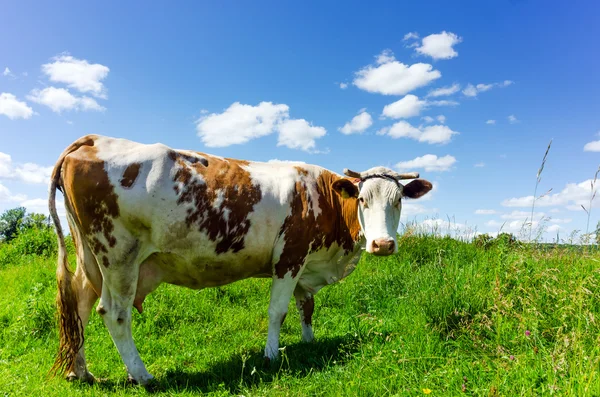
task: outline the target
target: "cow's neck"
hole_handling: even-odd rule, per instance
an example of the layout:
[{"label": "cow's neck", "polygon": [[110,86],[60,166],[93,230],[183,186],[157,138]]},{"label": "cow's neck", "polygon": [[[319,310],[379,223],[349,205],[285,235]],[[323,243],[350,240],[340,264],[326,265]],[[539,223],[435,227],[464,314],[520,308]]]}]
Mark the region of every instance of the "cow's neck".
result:
[{"label": "cow's neck", "polygon": [[337,194],[332,188],[332,183],[341,178],[334,174],[326,172],[321,175],[321,191],[327,199],[336,215],[334,222],[336,222],[335,229],[337,233],[345,234],[351,238],[353,247],[362,243],[363,240],[360,225],[358,219],[358,207],[357,200],[353,198],[344,199]]}]

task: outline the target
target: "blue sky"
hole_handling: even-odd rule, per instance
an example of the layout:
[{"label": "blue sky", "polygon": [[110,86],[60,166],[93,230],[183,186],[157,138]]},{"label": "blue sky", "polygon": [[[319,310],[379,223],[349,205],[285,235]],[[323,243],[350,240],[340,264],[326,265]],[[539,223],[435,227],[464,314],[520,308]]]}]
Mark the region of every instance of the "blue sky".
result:
[{"label": "blue sky", "polygon": [[[404,210],[403,220],[453,219],[457,226],[466,224],[480,232],[517,231],[530,210],[536,174],[548,142],[554,139],[537,195],[553,189],[537,202],[538,216],[548,216],[546,238],[565,237],[573,230],[585,230],[587,217],[580,204],[589,206],[590,184],[600,160],[600,81],[600,26],[596,21],[600,6],[597,2],[512,1],[450,3],[445,1],[399,2],[303,2],[295,5],[278,2],[190,2],[176,6],[155,2],[61,2],[60,6],[44,2],[5,2],[0,18],[0,149],[0,211],[23,204],[33,211],[46,211],[47,173],[65,147],[81,135],[94,133],[251,160],[300,160],[340,172],[346,167],[359,171],[378,165],[421,172],[421,176],[434,182],[435,189],[429,198],[411,202]],[[592,209],[591,225],[600,219],[600,209]],[[439,88],[447,88],[445,95],[432,96]]]}]

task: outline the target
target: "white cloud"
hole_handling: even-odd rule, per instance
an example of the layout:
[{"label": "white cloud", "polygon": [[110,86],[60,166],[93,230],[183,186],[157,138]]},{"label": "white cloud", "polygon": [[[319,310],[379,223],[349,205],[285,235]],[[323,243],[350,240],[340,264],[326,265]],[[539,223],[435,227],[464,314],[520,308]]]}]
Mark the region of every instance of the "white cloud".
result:
[{"label": "white cloud", "polygon": [[548,232],[556,232],[563,228],[556,224],[552,224],[554,225],[550,225],[546,230]]},{"label": "white cloud", "polygon": [[389,127],[385,127],[378,131],[378,135],[387,135],[393,138],[403,138],[401,137],[410,138],[422,142],[433,144],[437,143],[442,144],[448,143],[451,139],[453,135],[458,134],[458,132],[453,131],[448,127],[444,125],[435,125],[416,128],[406,121],[400,121]]},{"label": "white cloud", "polygon": [[286,146],[293,149],[301,149],[307,151],[314,151],[316,144],[315,140],[322,137],[326,134],[325,128],[318,126],[312,126],[310,123],[303,119],[289,119],[283,121],[278,127],[279,131],[278,146]]},{"label": "white cloud", "polygon": [[435,101],[428,101],[427,103],[428,105],[437,106],[455,106],[459,105],[459,103],[455,101],[449,100],[439,100]]},{"label": "white cloud", "polygon": [[492,89],[497,87],[501,88],[506,87],[513,84],[514,82],[510,80],[504,80],[503,82],[486,84],[482,83],[475,85],[469,83],[462,92],[465,96],[470,97],[475,97],[478,93],[488,91]]},{"label": "white cloud", "polygon": [[479,168],[485,167],[485,163],[481,162],[474,164],[474,167]]},{"label": "white cloud", "polygon": [[422,222],[412,225],[416,230],[417,233],[424,233],[438,235],[448,235],[453,237],[467,240],[477,235],[476,227],[463,223],[436,218],[437,219],[427,219]]},{"label": "white cloud", "polygon": [[[40,213],[48,216],[49,214],[48,199],[43,199],[39,198],[37,199],[32,199],[26,200],[20,203],[21,206],[26,208],[27,212],[32,213]],[[65,217],[66,213],[64,204],[63,200],[56,200],[57,213],[61,217]],[[64,228],[67,222],[63,219],[61,223]]]},{"label": "white cloud", "polygon": [[519,122],[521,120],[519,120],[515,117],[517,116],[511,115],[508,116],[509,123],[514,124]]},{"label": "white cloud", "polygon": [[36,89],[32,90],[30,94],[26,97],[32,101],[49,107],[53,111],[59,113],[65,110],[77,110],[86,111],[90,110],[99,111],[103,111],[106,109],[97,103],[95,99],[88,97],[78,97],[71,94],[66,88],[47,87],[42,90]]},{"label": "white cloud", "polygon": [[553,213],[560,213],[561,211],[557,208],[553,208],[548,212]]},{"label": "white cloud", "polygon": [[91,64],[86,60],[77,59],[67,54],[53,57],[54,62],[42,65],[42,71],[49,77],[50,81],[64,83],[69,87],[84,93],[90,93],[95,96],[101,98],[106,98],[106,89],[102,82],[107,76],[110,70],[108,67],[100,64]]},{"label": "white cloud", "polygon": [[408,32],[410,33],[405,34],[403,38],[403,41],[406,41],[414,39],[419,39],[419,34],[416,32]]},{"label": "white cloud", "polygon": [[492,87],[493,89],[493,84],[477,84],[476,87],[477,92],[484,92],[490,90]]},{"label": "white cloud", "polygon": [[344,134],[362,133],[373,124],[372,118],[370,114],[363,110],[361,110],[359,114],[354,117],[350,122],[347,123],[342,127],[338,130]]},{"label": "white cloud", "polygon": [[386,49],[376,56],[376,63],[380,65],[382,64],[389,63],[395,61],[395,58],[393,53],[390,49]]},{"label": "white cloud", "polygon": [[13,195],[8,188],[4,186],[0,183],[0,202],[16,202],[21,201],[26,199],[26,195]]},{"label": "white cloud", "polygon": [[420,203],[407,200],[403,200],[401,210],[401,220],[405,222],[409,219],[417,215],[424,214],[432,214],[438,212],[438,208],[430,208],[426,207]]},{"label": "white cloud", "polygon": [[26,119],[30,118],[33,114],[33,110],[24,102],[19,101],[15,96],[9,93],[0,93],[0,115],[4,115],[11,119],[17,119],[19,118]]},{"label": "white cloud", "polygon": [[447,171],[456,163],[456,158],[450,155],[439,157],[436,155],[428,154],[409,161],[401,162],[397,163],[395,166],[399,171],[410,169],[418,169],[423,168],[426,172]]},{"label": "white cloud", "polygon": [[13,75],[8,67],[5,67],[5,68],[2,74],[4,75],[2,76],[13,76]]},{"label": "white cloud", "polygon": [[432,123],[434,120],[434,118],[430,116],[426,116],[422,117],[422,120],[426,123]]},{"label": "white cloud", "polygon": [[52,166],[44,167],[33,163],[17,164],[13,164],[11,156],[5,153],[0,152],[0,179],[7,179],[18,180],[24,182],[31,183],[48,184],[49,182],[53,167]]},{"label": "white cloud", "polygon": [[322,137],[326,134],[326,130],[322,127],[311,126],[305,119],[289,119],[289,106],[282,104],[274,104],[270,102],[262,102],[256,106],[247,105],[235,102],[221,114],[214,113],[202,116],[197,122],[196,126],[197,134],[205,145],[209,147],[223,147],[235,144],[243,144],[253,139],[279,132],[278,146],[284,146],[311,151],[315,146],[315,139]]},{"label": "white cloud", "polygon": [[572,219],[570,218],[551,218],[550,221],[550,223],[560,224],[564,224],[571,223],[572,221]]},{"label": "white cloud", "polygon": [[[531,219],[531,212],[529,211],[523,211],[515,210],[510,213],[502,214],[501,217],[502,219],[517,220],[527,220]],[[536,219],[540,219],[544,217],[546,213],[537,211],[534,214],[533,218]]]},{"label": "white cloud", "polygon": [[496,120],[490,119],[491,120],[487,120],[486,123],[487,124],[489,125],[496,124]]},{"label": "white cloud", "polygon": [[[536,200],[535,207],[558,207],[563,206],[571,210],[582,211],[581,204],[588,208],[591,195],[591,187],[592,179],[587,180],[579,183],[569,183],[558,193],[552,194],[548,194]],[[512,198],[504,200],[501,204],[506,207],[531,207],[533,200],[533,196],[523,196],[525,197]],[[600,207],[600,200],[593,200],[593,208]]]},{"label": "white cloud", "polygon": [[423,109],[427,106],[427,102],[419,99],[416,95],[406,95],[401,99],[385,106],[382,113],[384,116],[396,119],[403,118],[408,118],[418,116]]},{"label": "white cloud", "polygon": [[477,88],[471,84],[468,84],[462,92],[465,96],[471,97],[475,97],[477,94]]},{"label": "white cloud", "polygon": [[453,46],[461,42],[462,38],[451,32],[442,31],[440,34],[432,34],[423,38],[420,46],[415,49],[420,54],[429,56],[435,59],[450,59],[459,55],[454,49]]},{"label": "white cloud", "polygon": [[377,65],[368,65],[357,72],[353,84],[359,88],[368,92],[384,94],[385,95],[403,95],[417,88],[424,86],[441,77],[441,73],[433,69],[432,65],[423,63],[417,63],[409,66],[397,61],[389,49],[381,53],[377,58]]},{"label": "white cloud", "polygon": [[482,215],[492,215],[497,213],[497,211],[488,209],[477,209],[475,212],[475,214]]},{"label": "white cloud", "polygon": [[589,142],[584,145],[584,151],[595,152],[600,152],[600,140],[596,140],[598,141],[593,141]]},{"label": "white cloud", "polygon": [[341,89],[346,89],[348,86],[348,84],[346,83],[340,83],[339,86]]},{"label": "white cloud", "polygon": [[[401,99],[385,106],[382,113],[382,116],[396,119],[405,118],[409,118],[417,116],[424,110],[430,106],[451,106],[459,104],[453,101],[432,101],[422,100],[414,95],[410,94],[405,96]],[[441,124],[445,123],[446,118],[442,115],[438,115],[436,118]],[[423,118],[428,122],[434,121],[432,117],[425,116],[429,118]]]},{"label": "white cloud", "polygon": [[247,105],[235,102],[222,113],[218,114],[214,113],[201,117],[198,121],[196,127],[198,135],[206,146],[211,147],[223,147],[235,144],[242,144],[254,139],[271,134],[275,131],[276,125],[288,117],[289,113],[289,107],[284,104],[274,104],[270,102],[262,102],[256,106]]},{"label": "white cloud", "polygon": [[453,94],[459,91],[460,89],[460,85],[456,83],[451,86],[438,88],[431,91],[427,94],[427,97],[431,97],[448,96]]}]

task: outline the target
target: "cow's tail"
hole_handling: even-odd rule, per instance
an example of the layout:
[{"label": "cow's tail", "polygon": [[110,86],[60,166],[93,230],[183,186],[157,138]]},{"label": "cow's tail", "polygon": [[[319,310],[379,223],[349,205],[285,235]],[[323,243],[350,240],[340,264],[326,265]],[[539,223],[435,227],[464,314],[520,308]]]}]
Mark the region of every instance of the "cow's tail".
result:
[{"label": "cow's tail", "polygon": [[55,227],[58,241],[58,262],[56,271],[58,291],[56,301],[59,326],[59,348],[57,356],[50,372],[54,376],[58,374],[64,374],[74,370],[76,357],[84,342],[82,321],[78,313],[77,291],[73,286],[73,273],[69,267],[64,236],[56,208],[56,191],[58,187],[65,193],[61,186],[61,170],[65,157],[70,153],[85,145],[93,145],[93,137],[87,136],[73,143],[62,153],[52,172],[49,195],[49,212]]}]

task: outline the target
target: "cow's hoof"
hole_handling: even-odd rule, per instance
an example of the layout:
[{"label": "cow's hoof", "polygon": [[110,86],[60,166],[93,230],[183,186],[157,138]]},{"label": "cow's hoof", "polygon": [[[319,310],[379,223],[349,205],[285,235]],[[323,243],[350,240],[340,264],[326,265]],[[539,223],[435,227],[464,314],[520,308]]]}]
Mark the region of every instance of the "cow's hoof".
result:
[{"label": "cow's hoof", "polygon": [[86,383],[91,385],[96,382],[96,379],[92,373],[88,372],[87,372],[82,376],[77,376],[74,372],[70,372],[66,377],[66,381],[72,382],[77,381]]},{"label": "cow's hoof", "polygon": [[155,379],[152,375],[148,374],[148,377],[143,378],[139,381],[129,374],[128,373],[127,383],[131,385],[140,385],[146,388],[147,388],[151,385],[157,383]]}]

